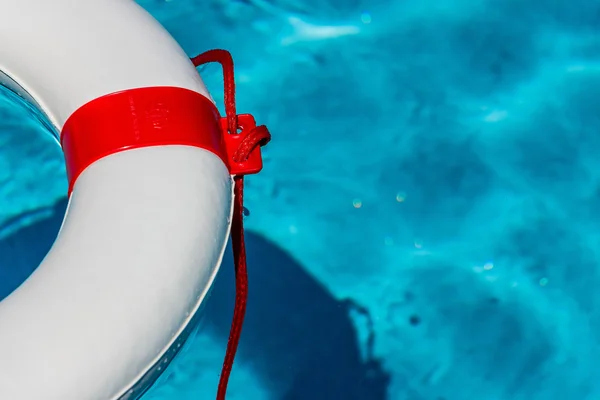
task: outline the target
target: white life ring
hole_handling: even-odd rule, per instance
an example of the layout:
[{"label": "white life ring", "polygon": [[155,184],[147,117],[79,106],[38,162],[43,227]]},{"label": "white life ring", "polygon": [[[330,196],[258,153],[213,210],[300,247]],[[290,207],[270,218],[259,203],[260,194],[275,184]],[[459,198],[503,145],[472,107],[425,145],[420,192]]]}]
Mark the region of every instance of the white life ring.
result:
[{"label": "white life ring", "polygon": [[194,65],[170,35],[133,0],[22,0],[1,2],[0,19],[0,82],[35,104],[61,134],[70,182],[69,208],[56,242],[39,267],[19,288],[0,303],[0,400],[97,400],[136,399],[146,390],[182,344],[219,268],[230,230],[233,205],[231,166],[226,162],[227,152],[219,138],[218,113]]}]

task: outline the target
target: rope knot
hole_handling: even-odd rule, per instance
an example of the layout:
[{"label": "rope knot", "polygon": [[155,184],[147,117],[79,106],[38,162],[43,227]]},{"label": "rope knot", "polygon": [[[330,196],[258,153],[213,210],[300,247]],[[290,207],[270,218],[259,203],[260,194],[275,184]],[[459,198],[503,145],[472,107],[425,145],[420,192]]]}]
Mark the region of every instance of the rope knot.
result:
[{"label": "rope knot", "polygon": [[[232,156],[233,162],[240,163],[247,161],[250,155],[256,148],[264,146],[271,140],[271,135],[268,129],[264,124],[250,129],[250,131],[246,133],[244,138],[239,144],[237,149]],[[243,129],[240,134],[244,134]]]}]

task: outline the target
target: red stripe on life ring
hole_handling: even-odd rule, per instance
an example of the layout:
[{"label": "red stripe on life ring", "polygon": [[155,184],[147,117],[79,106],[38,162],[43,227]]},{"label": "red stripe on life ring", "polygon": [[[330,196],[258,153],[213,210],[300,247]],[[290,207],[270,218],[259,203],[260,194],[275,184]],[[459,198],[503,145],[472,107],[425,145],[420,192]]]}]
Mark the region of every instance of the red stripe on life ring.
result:
[{"label": "red stripe on life ring", "polygon": [[227,167],[229,165],[218,111],[215,105],[203,95],[187,89],[172,87],[149,87],[128,90],[106,95],[89,102],[78,109],[68,118],[61,132],[61,142],[65,158],[70,194],[79,175],[89,166],[98,160],[115,153],[127,150],[152,146],[173,145],[186,145],[202,148],[212,152],[221,158]]}]

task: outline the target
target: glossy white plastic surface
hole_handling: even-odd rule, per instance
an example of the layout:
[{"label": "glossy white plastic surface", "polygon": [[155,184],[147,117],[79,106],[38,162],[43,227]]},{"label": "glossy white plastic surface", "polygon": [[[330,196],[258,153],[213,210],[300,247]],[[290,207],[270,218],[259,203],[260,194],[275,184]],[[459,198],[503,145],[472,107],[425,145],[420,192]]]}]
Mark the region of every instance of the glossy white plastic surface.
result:
[{"label": "glossy white plastic surface", "polygon": [[194,90],[209,96],[205,86],[184,52],[171,36],[146,12],[132,0],[0,0],[0,69],[33,97],[55,125],[62,126],[68,117],[81,105],[105,94],[129,88],[153,86],[178,86]]},{"label": "glossy white plastic surface", "polygon": [[[50,252],[30,278],[0,304],[0,400],[107,400],[136,398],[156,377],[184,338],[192,318],[208,292],[220,264],[229,231],[232,206],[232,181],[225,166],[218,157],[204,150],[185,146],[163,146],[120,152],[96,162],[82,173],[76,183],[60,233]],[[208,96],[205,86],[186,55],[165,30],[132,0],[0,0],[0,82],[18,91],[39,106],[58,130],[73,111],[85,103],[105,94],[130,88],[167,85],[187,88]]]}]

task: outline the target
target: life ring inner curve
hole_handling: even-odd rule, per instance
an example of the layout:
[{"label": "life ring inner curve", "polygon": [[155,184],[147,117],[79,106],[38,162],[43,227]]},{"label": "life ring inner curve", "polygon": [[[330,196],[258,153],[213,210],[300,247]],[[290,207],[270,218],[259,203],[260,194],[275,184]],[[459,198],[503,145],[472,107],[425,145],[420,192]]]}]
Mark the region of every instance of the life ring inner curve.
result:
[{"label": "life ring inner curve", "polygon": [[[135,399],[143,392],[173,356],[190,330],[191,324],[217,273],[229,234],[232,209],[232,182],[226,164],[212,152],[192,146],[173,145],[141,148],[117,153],[96,161],[80,175],[71,195],[66,216],[54,245],[39,267],[19,288],[0,303],[0,398],[15,400],[63,400],[68,397],[83,400]],[[40,109],[58,131],[79,107],[99,97],[125,90],[160,86],[186,89],[210,98],[200,77],[184,52],[158,22],[132,0],[22,0],[3,4],[0,16],[0,82],[20,93]]]}]

